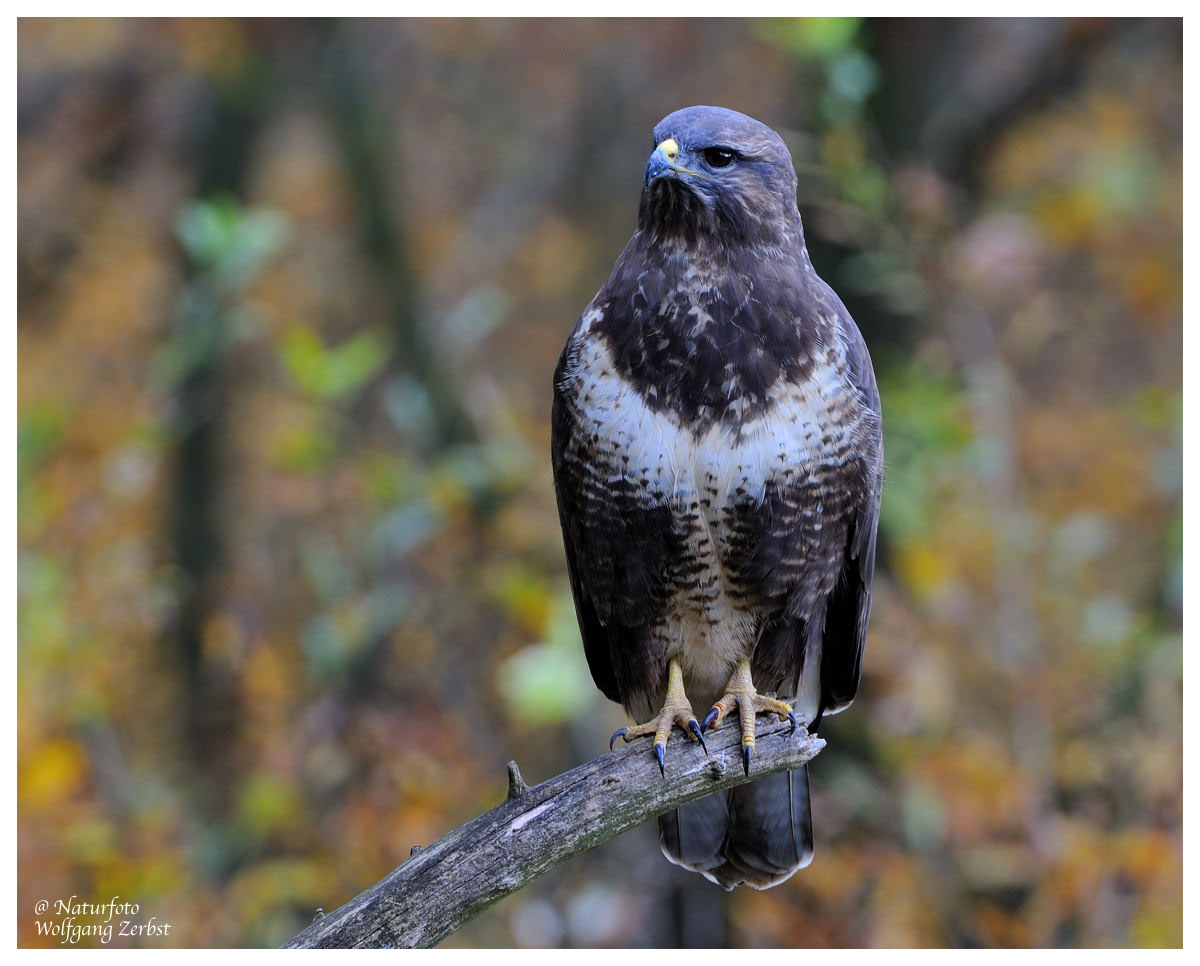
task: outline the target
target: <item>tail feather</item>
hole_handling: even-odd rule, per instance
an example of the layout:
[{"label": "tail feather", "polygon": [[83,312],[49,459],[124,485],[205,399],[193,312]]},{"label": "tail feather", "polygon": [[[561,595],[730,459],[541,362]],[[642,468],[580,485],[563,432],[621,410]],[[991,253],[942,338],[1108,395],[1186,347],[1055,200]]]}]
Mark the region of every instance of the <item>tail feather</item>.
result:
[{"label": "tail feather", "polygon": [[659,816],[660,845],[665,856],[674,863],[690,870],[705,873],[725,862],[723,852],[729,821],[729,804],[727,793],[720,792],[690,803]]},{"label": "tail feather", "polygon": [[798,769],[769,776],[731,791],[730,823],[725,848],[726,864],[712,872],[718,882],[728,888],[743,883],[757,889],[767,889],[782,882],[812,861],[813,841],[807,767]]},{"label": "tail feather", "polygon": [[664,853],[672,862],[702,874],[711,881],[731,890],[742,883],[761,890],[781,883],[812,860],[813,840],[807,766],[772,775],[686,805],[660,817],[660,843]]}]

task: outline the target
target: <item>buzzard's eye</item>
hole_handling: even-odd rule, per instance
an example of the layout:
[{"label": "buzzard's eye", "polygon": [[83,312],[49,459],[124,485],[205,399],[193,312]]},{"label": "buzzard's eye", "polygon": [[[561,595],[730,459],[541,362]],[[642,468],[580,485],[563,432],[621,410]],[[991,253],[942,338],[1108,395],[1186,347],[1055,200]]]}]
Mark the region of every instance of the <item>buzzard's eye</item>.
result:
[{"label": "buzzard's eye", "polygon": [[725,148],[715,147],[711,147],[706,149],[702,152],[702,156],[707,165],[713,168],[722,168],[731,164],[736,156],[735,152]]}]

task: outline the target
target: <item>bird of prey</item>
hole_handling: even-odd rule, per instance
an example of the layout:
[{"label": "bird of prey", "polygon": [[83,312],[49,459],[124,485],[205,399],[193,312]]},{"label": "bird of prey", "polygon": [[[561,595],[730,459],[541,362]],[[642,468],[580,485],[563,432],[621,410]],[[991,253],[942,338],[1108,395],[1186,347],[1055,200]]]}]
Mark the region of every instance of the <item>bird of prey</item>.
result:
[{"label": "bird of prey", "polygon": [[[571,585],[589,668],[598,688],[643,724],[617,731],[612,740],[650,736],[661,769],[675,725],[694,743],[732,714],[741,730],[743,765],[750,775],[757,713],[772,714],[815,732],[823,716],[846,708],[858,689],[871,597],[882,472],[881,409],[874,372],[862,336],[839,298],[816,274],[807,253],[796,198],[797,179],[785,142],[768,126],[733,110],[698,105],[674,112],[656,125],[634,232],[607,281],[585,309],[567,342],[554,376],[552,462]],[[810,862],[813,846],[807,768],[774,774],[705,798],[660,817],[660,843],[668,859],[723,886],[773,887]],[[709,710],[699,722],[693,706]]]}]

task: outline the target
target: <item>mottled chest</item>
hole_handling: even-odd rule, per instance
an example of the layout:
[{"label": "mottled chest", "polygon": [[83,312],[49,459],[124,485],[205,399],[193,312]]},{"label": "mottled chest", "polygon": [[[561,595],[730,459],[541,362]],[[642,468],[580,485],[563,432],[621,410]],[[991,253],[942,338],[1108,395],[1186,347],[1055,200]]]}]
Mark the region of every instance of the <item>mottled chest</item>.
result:
[{"label": "mottled chest", "polygon": [[870,416],[847,376],[835,345],[812,355],[802,379],[776,378],[752,400],[745,395],[713,393],[722,402],[707,420],[689,420],[687,412],[662,403],[662,390],[654,382],[636,383],[627,378],[604,339],[583,339],[565,388],[584,427],[583,439],[593,461],[610,479],[631,482],[644,501],[682,503],[698,502],[705,515],[718,515],[722,510],[747,500],[761,502],[771,482],[818,483],[855,456],[856,433]]},{"label": "mottled chest", "polygon": [[774,402],[771,390],[779,384],[797,386],[814,376],[814,349],[822,334],[820,327],[804,328],[791,321],[797,308],[786,304],[769,306],[758,296],[753,279],[733,272],[708,273],[692,264],[678,277],[647,267],[633,288],[598,298],[591,321],[584,317],[591,338],[603,343],[610,368],[654,410],[673,414],[681,425],[701,434],[717,421],[732,426],[763,412]]}]

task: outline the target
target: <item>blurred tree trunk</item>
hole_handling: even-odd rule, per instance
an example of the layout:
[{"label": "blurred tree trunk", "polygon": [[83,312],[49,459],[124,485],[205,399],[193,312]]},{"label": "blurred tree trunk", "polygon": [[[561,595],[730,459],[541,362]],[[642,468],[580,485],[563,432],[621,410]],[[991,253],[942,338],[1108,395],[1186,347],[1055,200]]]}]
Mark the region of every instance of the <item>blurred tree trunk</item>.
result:
[{"label": "blurred tree trunk", "polygon": [[463,412],[447,366],[427,328],[422,306],[420,283],[411,261],[407,227],[392,200],[404,178],[396,173],[399,162],[394,149],[396,132],[389,126],[355,56],[349,25],[338,21],[322,21],[319,28],[323,38],[322,98],[329,106],[329,118],[342,153],[348,183],[357,206],[363,250],[386,296],[390,329],[394,336],[391,360],[379,380],[403,371],[423,389],[434,417],[430,444],[437,449],[471,439],[471,427]]},{"label": "blurred tree trunk", "polygon": [[[182,675],[183,722],[186,757],[195,769],[195,799],[211,820],[221,816],[229,804],[234,769],[229,766],[241,718],[236,682],[206,652],[206,635],[219,611],[224,588],[225,538],[221,508],[227,476],[226,439],[231,412],[231,375],[227,352],[229,318],[218,306],[210,313],[191,311],[179,304],[171,338],[178,344],[204,344],[209,350],[191,360],[176,383],[170,416],[169,541],[172,556],[181,573],[181,600],[169,632]],[[263,119],[262,97],[269,83],[256,62],[244,64],[236,75],[206,89],[195,108],[195,198],[241,195],[250,153]],[[203,285],[204,267],[189,259],[185,271],[185,287]]]}]

